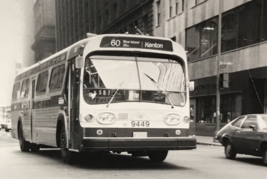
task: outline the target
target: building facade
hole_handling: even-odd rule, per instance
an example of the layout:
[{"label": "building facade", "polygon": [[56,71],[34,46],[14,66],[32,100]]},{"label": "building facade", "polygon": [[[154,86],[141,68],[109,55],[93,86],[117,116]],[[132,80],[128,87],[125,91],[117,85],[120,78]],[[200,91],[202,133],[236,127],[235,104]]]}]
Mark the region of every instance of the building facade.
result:
[{"label": "building facade", "polygon": [[34,40],[33,34],[34,20],[32,9],[34,2],[30,0],[26,1],[10,0],[9,2],[1,1],[0,10],[1,33],[0,34],[0,50],[2,53],[0,60],[0,82],[1,86],[0,93],[0,107],[10,106],[13,84],[14,79],[17,72],[28,65],[33,63],[34,59],[34,54],[32,50],[31,51],[31,46]]},{"label": "building facade", "polygon": [[32,50],[34,50],[35,54],[35,62],[37,62],[55,53],[56,49],[55,44],[55,27],[56,23],[55,4],[55,0],[36,0],[33,8],[34,12],[35,22],[35,30],[34,32],[35,40],[32,46]]},{"label": "building facade", "polygon": [[[250,113],[265,113],[267,106],[267,95],[266,91],[267,87],[267,17],[267,1],[263,0],[240,0],[236,1],[222,0],[221,5],[219,1],[207,0],[155,0],[154,5],[155,35],[167,37],[171,38],[182,44],[188,52],[188,56],[189,76],[191,81],[195,81],[195,89],[191,94],[190,100],[192,113],[191,116],[195,123],[197,135],[213,135],[216,129],[216,83],[218,70],[220,74],[229,74],[229,88],[220,88],[220,122],[222,126],[240,115]],[[221,8],[221,33],[218,35],[219,19],[219,14]],[[222,64],[217,70],[218,51],[220,48],[220,62]],[[219,39],[222,46],[218,48]]]},{"label": "building facade", "polygon": [[57,51],[65,48],[81,39],[86,38],[86,34],[89,33],[101,34],[108,33],[138,33],[138,30],[134,27],[137,27],[142,33],[153,35],[153,0],[79,0],[75,1],[71,0],[56,0],[56,21]]}]

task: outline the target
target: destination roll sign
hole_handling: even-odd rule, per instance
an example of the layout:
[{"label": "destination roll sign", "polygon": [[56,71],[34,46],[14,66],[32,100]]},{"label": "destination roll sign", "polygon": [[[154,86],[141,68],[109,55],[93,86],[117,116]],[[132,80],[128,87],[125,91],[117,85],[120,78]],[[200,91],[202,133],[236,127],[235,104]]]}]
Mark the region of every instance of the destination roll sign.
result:
[{"label": "destination roll sign", "polygon": [[173,51],[172,45],[171,41],[165,40],[153,39],[143,38],[125,37],[104,37],[101,42],[100,47],[120,48],[139,48],[155,50],[169,51]]}]

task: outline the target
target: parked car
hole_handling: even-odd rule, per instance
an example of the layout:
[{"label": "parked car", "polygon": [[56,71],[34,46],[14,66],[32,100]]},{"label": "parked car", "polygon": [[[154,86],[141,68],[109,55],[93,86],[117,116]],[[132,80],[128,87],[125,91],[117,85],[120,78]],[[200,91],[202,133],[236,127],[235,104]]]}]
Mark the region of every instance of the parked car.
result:
[{"label": "parked car", "polygon": [[265,165],[267,165],[267,114],[249,114],[238,117],[229,123],[216,133],[215,139],[217,139],[224,147],[224,151],[226,159],[234,159],[236,156],[236,154],[244,154],[256,156],[261,156]]},{"label": "parked car", "polygon": [[5,131],[7,132],[11,130],[11,119],[9,118],[6,119]]},{"label": "parked car", "polygon": [[5,129],[6,127],[6,122],[4,118],[0,118],[0,129]]}]

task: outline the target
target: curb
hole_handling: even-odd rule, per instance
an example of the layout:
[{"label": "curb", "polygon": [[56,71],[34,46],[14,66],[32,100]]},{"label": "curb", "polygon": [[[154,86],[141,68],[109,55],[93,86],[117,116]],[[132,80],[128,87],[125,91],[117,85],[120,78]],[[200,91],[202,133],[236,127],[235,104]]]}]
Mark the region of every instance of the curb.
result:
[{"label": "curb", "polygon": [[218,147],[223,146],[219,143],[209,143],[201,142],[197,142],[198,145],[203,145],[216,146],[220,146]]}]

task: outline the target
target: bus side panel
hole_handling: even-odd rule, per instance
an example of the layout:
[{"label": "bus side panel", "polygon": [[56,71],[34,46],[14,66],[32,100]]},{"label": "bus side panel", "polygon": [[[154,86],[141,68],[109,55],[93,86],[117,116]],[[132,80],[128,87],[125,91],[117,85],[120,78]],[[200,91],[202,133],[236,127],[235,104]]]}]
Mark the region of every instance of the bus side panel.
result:
[{"label": "bus side panel", "polygon": [[12,125],[11,130],[11,136],[14,138],[18,139],[18,132],[17,130],[18,122],[20,111],[16,110],[11,110],[11,121]]},{"label": "bus side panel", "polygon": [[57,107],[53,107],[34,109],[33,112],[33,140],[34,142],[39,144],[43,144],[56,147],[56,131],[57,119],[60,108],[59,106],[55,106]]}]

